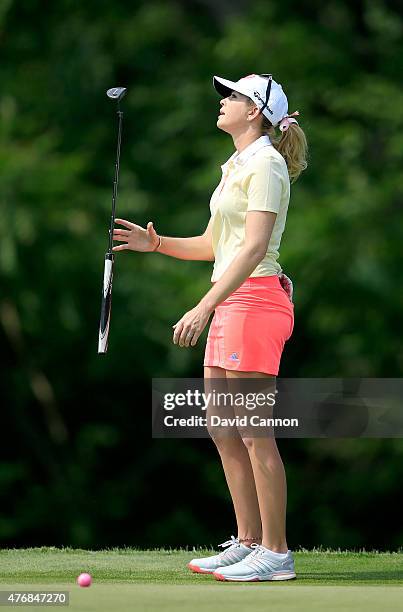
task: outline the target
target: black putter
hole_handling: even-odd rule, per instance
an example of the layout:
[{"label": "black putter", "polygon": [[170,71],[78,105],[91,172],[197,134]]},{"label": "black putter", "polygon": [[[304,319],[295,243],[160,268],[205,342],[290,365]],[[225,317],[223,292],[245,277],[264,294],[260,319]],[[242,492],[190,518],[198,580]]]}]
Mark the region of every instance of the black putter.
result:
[{"label": "black putter", "polygon": [[99,332],[98,354],[104,354],[107,352],[111,311],[112,289],[114,260],[114,255],[112,251],[113,239],[113,232],[115,220],[115,212],[118,186],[122,123],[123,113],[120,109],[120,102],[126,93],[127,89],[123,87],[117,87],[107,90],[107,96],[111,99],[117,101],[118,127],[118,132],[117,151],[115,169],[115,176],[113,186],[111,223],[110,222],[108,251],[105,255],[103,284],[102,293],[101,312]]}]

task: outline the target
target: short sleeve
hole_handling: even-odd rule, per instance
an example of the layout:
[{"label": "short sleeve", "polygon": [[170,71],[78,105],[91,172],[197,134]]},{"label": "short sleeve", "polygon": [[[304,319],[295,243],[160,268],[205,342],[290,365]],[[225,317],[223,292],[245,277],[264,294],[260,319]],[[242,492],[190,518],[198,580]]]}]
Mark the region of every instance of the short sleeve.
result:
[{"label": "short sleeve", "polygon": [[283,184],[284,178],[280,166],[279,161],[273,158],[265,158],[258,159],[253,166],[247,186],[247,211],[252,210],[270,211],[277,213],[279,212],[283,189]]}]

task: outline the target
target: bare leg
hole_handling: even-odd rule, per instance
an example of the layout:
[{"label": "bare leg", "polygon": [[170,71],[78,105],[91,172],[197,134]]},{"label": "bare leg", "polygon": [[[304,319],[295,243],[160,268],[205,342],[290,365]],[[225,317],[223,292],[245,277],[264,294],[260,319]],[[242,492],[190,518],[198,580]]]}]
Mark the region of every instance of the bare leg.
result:
[{"label": "bare leg", "polygon": [[[285,470],[274,436],[272,437],[243,437],[243,442],[248,452],[254,476],[260,512],[262,527],[262,544],[274,552],[286,553],[288,549],[286,538],[286,514],[287,490]],[[235,393],[239,392],[239,379],[247,377],[252,378],[276,378],[263,373],[253,372],[239,372],[227,370],[227,380],[229,391]]]},{"label": "bare leg", "polygon": [[[231,435],[223,437],[212,437],[220,455],[221,460],[234,508],[238,529],[238,538],[246,545],[261,542],[261,524],[259,507],[253,471],[248,451],[240,436]],[[227,387],[225,370],[221,368],[205,366],[205,392],[209,393],[209,379],[222,379],[222,391],[227,392]]]}]

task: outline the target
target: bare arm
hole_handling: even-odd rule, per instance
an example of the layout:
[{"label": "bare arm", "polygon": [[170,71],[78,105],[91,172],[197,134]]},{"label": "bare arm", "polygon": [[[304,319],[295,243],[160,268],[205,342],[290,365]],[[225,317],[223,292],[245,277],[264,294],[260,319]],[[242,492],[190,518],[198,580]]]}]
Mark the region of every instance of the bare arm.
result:
[{"label": "bare arm", "polygon": [[181,238],[161,236],[161,244],[157,252],[180,259],[195,260],[214,261],[214,255],[212,247],[211,224],[211,218],[203,235],[186,238]]},{"label": "bare arm", "polygon": [[277,214],[269,211],[254,210],[246,212],[245,240],[244,245],[220,278],[193,309],[185,314],[174,326],[173,342],[182,346],[194,346],[207,323],[210,316],[215,307],[223,301],[247,279],[258,264],[265,256],[276,218]]},{"label": "bare arm", "polygon": [[161,238],[161,242],[160,246],[156,252],[180,259],[189,260],[197,260],[214,261],[214,255],[212,247],[211,224],[211,218],[203,235],[186,238],[178,238],[174,237],[160,236],[156,233],[152,222],[148,222],[146,230],[138,225],[122,219],[115,219],[116,223],[125,227],[125,229],[114,229],[113,239],[127,243],[114,247],[112,251],[130,250],[144,252],[150,252],[155,250]]},{"label": "bare arm", "polygon": [[261,211],[249,211],[246,215],[245,238],[244,246],[231,263],[221,277],[200,301],[200,305],[205,306],[209,312],[214,310],[217,305],[223,301],[245,281],[264,257],[266,253],[276,218],[277,214],[273,212]]}]

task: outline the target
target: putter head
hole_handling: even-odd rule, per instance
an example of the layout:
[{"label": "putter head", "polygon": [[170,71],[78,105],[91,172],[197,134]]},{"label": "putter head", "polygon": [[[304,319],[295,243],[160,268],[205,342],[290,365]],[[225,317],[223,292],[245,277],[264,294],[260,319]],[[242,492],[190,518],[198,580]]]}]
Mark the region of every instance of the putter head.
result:
[{"label": "putter head", "polygon": [[127,90],[126,88],[122,87],[113,87],[115,88],[108,89],[107,92],[107,96],[111,99],[118,101],[120,101],[124,96]]}]

